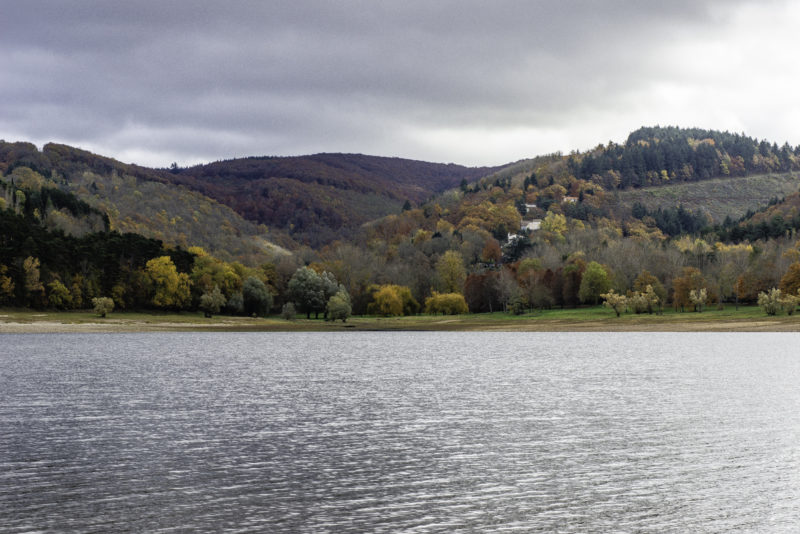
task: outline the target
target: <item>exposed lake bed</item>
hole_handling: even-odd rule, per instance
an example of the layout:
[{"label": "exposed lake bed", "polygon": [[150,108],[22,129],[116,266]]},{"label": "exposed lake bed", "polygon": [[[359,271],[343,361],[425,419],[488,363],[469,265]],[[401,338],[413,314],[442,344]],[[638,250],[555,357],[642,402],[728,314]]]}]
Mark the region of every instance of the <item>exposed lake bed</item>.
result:
[{"label": "exposed lake bed", "polygon": [[207,319],[200,313],[158,313],[116,312],[103,319],[87,311],[57,312],[52,311],[34,312],[26,310],[0,310],[0,334],[17,333],[82,333],[207,331],[212,332],[295,332],[388,331],[445,331],[596,332],[800,332],[800,316],[779,315],[767,316],[756,306],[728,306],[721,310],[709,309],[701,313],[679,312],[669,309],[662,314],[624,314],[619,318],[605,308],[554,309],[528,313],[518,316],[501,312],[448,316],[421,315],[401,317],[352,317],[345,323],[298,317],[291,321],[273,317],[216,316]]},{"label": "exposed lake bed", "polygon": [[651,333],[347,333],[192,333],[7,335],[0,361],[0,464],[0,521],[8,531],[77,531],[266,530],[274,532],[453,531],[783,531],[800,521],[800,425],[796,334]]}]

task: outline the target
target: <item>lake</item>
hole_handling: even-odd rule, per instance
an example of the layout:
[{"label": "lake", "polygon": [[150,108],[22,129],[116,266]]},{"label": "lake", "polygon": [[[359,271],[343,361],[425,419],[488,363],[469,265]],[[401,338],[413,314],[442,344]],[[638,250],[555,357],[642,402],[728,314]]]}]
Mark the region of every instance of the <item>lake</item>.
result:
[{"label": "lake", "polygon": [[800,523],[800,334],[697,333],[346,333],[198,333],[2,335],[0,341],[0,531],[5,532],[174,532],[183,531],[290,532],[790,532]]}]

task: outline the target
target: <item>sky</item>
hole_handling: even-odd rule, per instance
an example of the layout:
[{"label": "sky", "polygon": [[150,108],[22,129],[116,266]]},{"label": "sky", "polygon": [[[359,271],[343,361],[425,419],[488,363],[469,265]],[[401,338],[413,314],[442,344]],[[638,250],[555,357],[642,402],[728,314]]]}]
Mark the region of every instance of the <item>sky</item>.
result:
[{"label": "sky", "polygon": [[65,143],[131,163],[164,168],[174,161],[183,166],[233,157],[348,152],[478,166],[500,164],[558,151],[587,150],[607,141],[621,142],[639,126],[672,125],[739,132],[772,142],[800,145],[800,31],[800,1],[742,0],[584,0],[453,0],[187,1],[27,0],[4,3],[0,22],[0,140]]}]

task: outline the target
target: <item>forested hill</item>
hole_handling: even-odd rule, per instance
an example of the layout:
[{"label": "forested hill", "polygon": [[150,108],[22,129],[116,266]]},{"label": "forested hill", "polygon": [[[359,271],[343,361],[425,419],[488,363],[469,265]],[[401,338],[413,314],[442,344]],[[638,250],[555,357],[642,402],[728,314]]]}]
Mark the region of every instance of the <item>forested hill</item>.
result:
[{"label": "forested hill", "polygon": [[[256,224],[246,220],[229,208],[201,194],[173,184],[168,172],[126,164],[65,145],[47,144],[40,152],[32,143],[0,143],[0,199],[5,196],[5,204],[41,220],[48,229],[58,229],[75,236],[105,228],[125,232],[131,232],[163,241],[167,245],[184,247],[199,246],[228,261],[237,260],[249,264],[257,264],[268,260],[282,250],[274,244],[284,236],[274,234]],[[84,208],[66,203],[59,193],[72,193],[94,211],[96,215],[87,215]],[[17,189],[27,198],[25,202],[17,202]]]},{"label": "forested hill", "polygon": [[224,161],[183,169],[172,168],[172,178],[174,182],[194,189],[229,206],[249,220],[288,231],[295,240],[315,246],[348,236],[361,224],[398,211],[405,203],[418,204],[436,194],[458,186],[464,181],[472,182],[500,168],[470,168],[453,164],[440,164],[404,159],[348,154],[318,154],[298,157],[254,157]]},{"label": "forested hill", "polygon": [[703,180],[716,177],[741,176],[757,173],[786,172],[800,170],[800,147],[793,148],[787,144],[781,146],[738,134],[693,128],[688,129],[673,127],[648,127],[633,131],[623,145],[612,143],[569,159],[570,170],[577,179],[601,183],[607,188],[623,188],[665,184],[677,181],[681,182]]},{"label": "forested hill", "polygon": [[[453,164],[430,163],[405,159],[348,154],[322,154],[294,157],[254,157],[221,161],[189,168],[155,169],[125,163],[66,145],[49,143],[40,152],[33,144],[0,142],[0,174],[10,175],[17,167],[29,168],[45,177],[59,180],[63,187],[112,211],[112,221],[122,225],[121,230],[138,232],[183,246],[193,240],[218,253],[226,248],[222,241],[200,243],[203,225],[212,225],[212,219],[191,221],[199,210],[201,216],[214,212],[214,236],[220,227],[234,229],[237,235],[255,234],[254,227],[262,223],[270,229],[268,239],[291,248],[300,242],[315,248],[335,240],[352,237],[357,228],[364,223],[400,211],[406,202],[416,205],[439,193],[494,172],[500,168],[470,168]],[[228,208],[247,221],[253,228],[207,204],[205,200],[181,192],[173,186],[182,186]],[[260,245],[236,244],[222,256],[228,258],[253,257]],[[167,224],[175,220],[180,228],[172,232],[164,220],[154,221],[158,227],[149,227],[148,217],[154,220],[166,206],[170,206],[165,215]],[[139,190],[138,200],[128,197]],[[225,224],[218,224],[221,218],[229,219]],[[197,210],[198,203],[206,208]]]},{"label": "forested hill", "polygon": [[[92,296],[112,296],[117,306],[195,309],[205,300],[227,302],[232,313],[251,313],[248,297],[260,294],[265,308],[323,312],[326,305],[351,306],[353,313],[411,313],[413,301],[432,311],[517,310],[596,303],[610,289],[646,304],[638,309],[649,312],[669,302],[679,310],[712,302],[758,301],[761,294],[779,286],[794,298],[800,286],[789,280],[800,273],[800,172],[800,149],[727,133],[696,129],[644,128],[632,133],[624,144],[601,145],[591,151],[544,155],[498,169],[479,169],[355,155],[322,155],[292,158],[247,158],[183,169],[146,169],[66,146],[0,142],[0,301],[27,306],[76,307]],[[179,298],[163,300],[156,287],[165,274],[181,283]],[[289,254],[269,244],[275,236],[296,253]],[[776,198],[766,209],[749,201]],[[317,287],[307,299],[305,287]]]}]

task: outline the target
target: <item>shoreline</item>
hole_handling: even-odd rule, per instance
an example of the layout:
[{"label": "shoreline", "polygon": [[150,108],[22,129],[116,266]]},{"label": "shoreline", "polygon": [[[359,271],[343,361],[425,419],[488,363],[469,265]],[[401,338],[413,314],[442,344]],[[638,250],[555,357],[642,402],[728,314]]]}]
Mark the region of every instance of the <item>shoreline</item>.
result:
[{"label": "shoreline", "polygon": [[113,313],[107,318],[101,318],[90,312],[34,312],[26,310],[0,310],[0,334],[92,333],[183,332],[304,332],[371,331],[467,331],[504,332],[800,332],[800,316],[768,316],[753,309],[744,307],[740,310],[674,313],[659,315],[640,315],[626,314],[619,318],[595,309],[549,311],[545,313],[514,316],[500,313],[453,316],[372,317],[352,317],[345,323],[301,318],[291,321],[275,318],[258,318],[219,316],[209,319],[195,313],[153,314],[130,312]]}]

